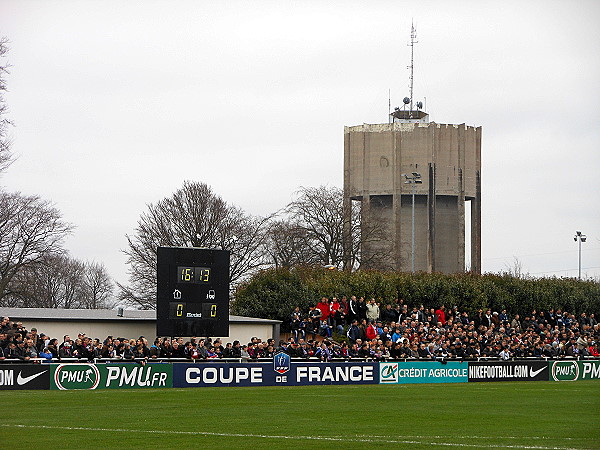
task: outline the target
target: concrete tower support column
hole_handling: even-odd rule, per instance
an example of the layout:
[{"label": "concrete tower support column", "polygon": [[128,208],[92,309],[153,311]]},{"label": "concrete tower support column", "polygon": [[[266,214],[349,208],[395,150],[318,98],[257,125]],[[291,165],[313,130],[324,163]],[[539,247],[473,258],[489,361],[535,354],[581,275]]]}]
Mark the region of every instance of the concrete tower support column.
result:
[{"label": "concrete tower support column", "polygon": [[481,261],[481,202],[482,198],[481,191],[481,146],[482,130],[479,126],[475,131],[475,165],[476,169],[475,176],[475,195],[471,203],[471,270],[475,273],[480,274],[482,270]]},{"label": "concrete tower support column", "polygon": [[465,190],[464,169],[466,165],[465,162],[465,134],[466,124],[460,124],[458,128],[458,176],[458,187],[457,185],[458,195],[457,199],[458,203],[458,258],[456,272],[464,272],[465,268]]},{"label": "concrete tower support column", "polygon": [[352,238],[351,213],[352,201],[350,196],[346,194],[350,189],[350,133],[344,133],[344,172],[343,187],[344,191],[343,202],[343,212],[344,216],[343,231],[343,268],[348,271],[352,270],[351,256],[352,246]]},{"label": "concrete tower support column", "polygon": [[401,174],[402,148],[402,134],[392,127],[392,146],[393,182],[393,236],[390,237],[393,241],[392,265],[394,270],[401,271],[406,269],[402,265],[402,248],[401,244],[402,228],[401,220],[402,214],[402,194],[403,178]]},{"label": "concrete tower support column", "polygon": [[429,231],[428,240],[428,272],[435,272],[435,214],[436,210],[435,169],[435,165],[429,162],[428,167],[429,174],[428,175],[429,184],[428,188],[428,227]]}]

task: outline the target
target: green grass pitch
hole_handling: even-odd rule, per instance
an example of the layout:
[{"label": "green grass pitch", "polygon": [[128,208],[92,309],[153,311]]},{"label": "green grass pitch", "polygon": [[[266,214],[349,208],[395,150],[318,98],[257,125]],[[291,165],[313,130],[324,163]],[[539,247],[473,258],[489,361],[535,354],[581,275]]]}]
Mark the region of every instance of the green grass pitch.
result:
[{"label": "green grass pitch", "polygon": [[7,448],[71,449],[76,448],[238,448],[296,448],[414,448],[585,449],[600,448],[600,384],[596,381],[575,382],[536,382],[346,386],[260,387],[77,391],[4,391],[0,394],[4,412],[0,427],[0,447]]}]

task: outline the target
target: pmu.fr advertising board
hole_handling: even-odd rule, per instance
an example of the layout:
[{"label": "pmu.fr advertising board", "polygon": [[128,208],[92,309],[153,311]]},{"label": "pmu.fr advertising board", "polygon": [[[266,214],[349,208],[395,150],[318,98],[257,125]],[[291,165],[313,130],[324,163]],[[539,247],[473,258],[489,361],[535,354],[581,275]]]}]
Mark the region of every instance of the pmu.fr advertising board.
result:
[{"label": "pmu.fr advertising board", "polygon": [[125,388],[157,388],[172,387],[173,364],[149,363],[144,365],[135,363],[107,364],[80,364],[70,363],[68,364],[52,364],[50,382],[50,389],[67,390],[77,389],[81,390]]},{"label": "pmu.fr advertising board", "polygon": [[379,364],[379,379],[381,384],[438,383],[455,383],[468,381],[468,362],[447,361],[434,361],[420,362],[416,362],[387,362]]},{"label": "pmu.fr advertising board", "polygon": [[550,374],[551,380],[558,381],[574,381],[583,380],[600,379],[600,361],[596,360],[584,361],[566,361],[554,361],[550,363]]},{"label": "pmu.fr advertising board", "polygon": [[272,363],[229,363],[175,364],[173,368],[173,387],[241,386],[278,386],[348,384],[379,384],[378,364],[361,362],[301,363],[290,362],[288,355],[278,358],[277,354]]},{"label": "pmu.fr advertising board", "polygon": [[549,381],[549,366],[547,361],[479,361],[477,362],[468,362],[468,382],[495,381]]},{"label": "pmu.fr advertising board", "polygon": [[50,386],[50,376],[51,366],[48,364],[39,365],[25,364],[13,364],[0,367],[0,390],[15,390],[19,389],[36,390],[48,390]]}]

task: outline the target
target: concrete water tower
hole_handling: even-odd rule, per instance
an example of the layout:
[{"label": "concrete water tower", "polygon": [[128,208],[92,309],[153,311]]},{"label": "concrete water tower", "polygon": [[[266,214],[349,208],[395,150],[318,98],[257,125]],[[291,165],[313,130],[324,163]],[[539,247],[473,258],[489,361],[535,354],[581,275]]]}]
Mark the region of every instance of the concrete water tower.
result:
[{"label": "concrete water tower", "polygon": [[[348,211],[353,200],[361,202],[361,230],[380,228],[379,239],[372,239],[362,235],[361,247],[362,259],[361,267],[385,270],[456,273],[465,271],[465,218],[466,202],[470,202],[471,271],[481,273],[481,128],[459,124],[441,124],[430,122],[420,103],[413,105],[412,98],[405,98],[404,109],[397,108],[390,115],[389,124],[367,124],[345,127],[344,134],[344,204]],[[346,242],[350,241],[351,228],[346,226]],[[412,97],[412,64],[411,60],[411,93]],[[412,44],[415,36],[413,27]]]}]

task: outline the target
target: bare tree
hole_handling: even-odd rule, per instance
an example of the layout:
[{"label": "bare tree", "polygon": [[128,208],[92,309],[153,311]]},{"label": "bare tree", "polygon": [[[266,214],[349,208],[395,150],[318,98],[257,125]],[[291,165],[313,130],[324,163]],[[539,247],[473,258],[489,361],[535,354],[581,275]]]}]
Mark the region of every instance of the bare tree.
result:
[{"label": "bare tree", "polygon": [[308,241],[309,239],[306,230],[298,224],[288,220],[282,219],[271,222],[268,228],[265,245],[267,254],[269,258],[269,262],[275,265],[275,267],[290,267],[303,264],[317,264],[320,262],[316,256],[309,251]]},{"label": "bare tree", "polygon": [[91,309],[110,308],[114,306],[113,296],[114,284],[105,267],[103,264],[92,261],[84,263],[83,268],[83,295],[82,297],[83,307]]},{"label": "bare tree", "polygon": [[7,90],[5,76],[8,72],[9,64],[3,60],[8,52],[8,40],[5,38],[0,38],[0,173],[2,173],[10,164],[12,160],[11,148],[11,143],[8,137],[8,130],[12,122],[5,117],[8,111],[7,105],[5,101],[4,94]]},{"label": "bare tree", "polygon": [[114,285],[105,268],[102,264],[93,262],[82,262],[68,256],[65,251],[64,254],[44,256],[38,263],[28,265],[21,270],[11,283],[11,293],[5,297],[5,304],[18,307],[55,308],[69,309],[73,308],[92,309],[109,308],[113,306],[112,297]]},{"label": "bare tree", "polygon": [[71,308],[78,307],[82,292],[81,278],[83,274],[83,265],[79,262],[71,259],[66,253],[60,254],[51,254],[43,256],[40,260],[24,267],[11,281],[11,293],[5,297],[6,303],[20,307],[53,308]]},{"label": "bare tree", "polygon": [[[299,190],[297,199],[290,203],[286,209],[296,234],[300,233],[306,248],[302,255],[306,262],[311,264],[334,265],[341,269],[346,258],[351,268],[357,269],[363,264],[373,265],[385,260],[387,255],[383,254],[385,246],[379,246],[382,250],[371,254],[368,261],[364,260],[361,248],[366,243],[373,244],[386,239],[384,222],[370,223],[361,220],[361,207],[359,202],[352,202],[350,208],[349,226],[350,236],[344,236],[344,223],[343,190],[335,187],[321,186],[317,188],[304,187]],[[344,238],[350,239],[347,250],[348,254],[344,255]],[[295,251],[289,245],[285,250],[279,249],[280,254]],[[293,245],[298,245],[302,242],[296,238]],[[280,244],[287,244],[280,239]]]},{"label": "bare tree", "polygon": [[62,255],[50,255],[43,257],[40,261],[25,266],[15,275],[10,284],[11,288],[9,293],[4,297],[3,303],[7,306],[33,308],[58,308],[62,306],[63,302],[63,295],[64,261],[66,257]]},{"label": "bare tree", "polygon": [[249,216],[239,208],[229,205],[212,191],[210,187],[203,183],[187,181],[171,196],[148,206],[147,212],[143,213],[133,236],[128,236],[128,249],[124,251],[128,257],[130,286],[120,286],[120,299],[145,309],[155,308],[156,284],[156,251],[159,246],[203,247],[225,249],[231,251],[230,283],[234,284],[238,281],[264,266],[263,249],[267,219]]},{"label": "bare tree", "polygon": [[58,307],[68,309],[84,308],[84,276],[85,270],[84,263],[78,260],[72,259],[65,255],[62,259],[57,261],[57,264],[61,264],[59,271],[61,278],[62,295],[60,303]]},{"label": "bare tree", "polygon": [[19,193],[11,193],[0,191],[0,305],[5,296],[11,292],[11,282],[16,275],[27,266],[39,263],[46,257],[63,254],[62,243],[65,238],[72,230],[72,226],[63,221],[60,213],[50,202],[42,200],[37,196],[25,196]]},{"label": "bare tree", "polygon": [[317,188],[311,187],[303,187],[299,190],[297,199],[291,202],[286,209],[290,217],[307,236],[306,244],[310,252],[320,264],[341,266],[343,258],[342,238],[343,234],[343,191],[335,187],[321,186]]},{"label": "bare tree", "polygon": [[522,262],[515,256],[513,256],[513,260],[512,264],[505,263],[505,270],[502,272],[517,278],[524,279],[528,277],[528,274],[524,273],[523,268]]}]

